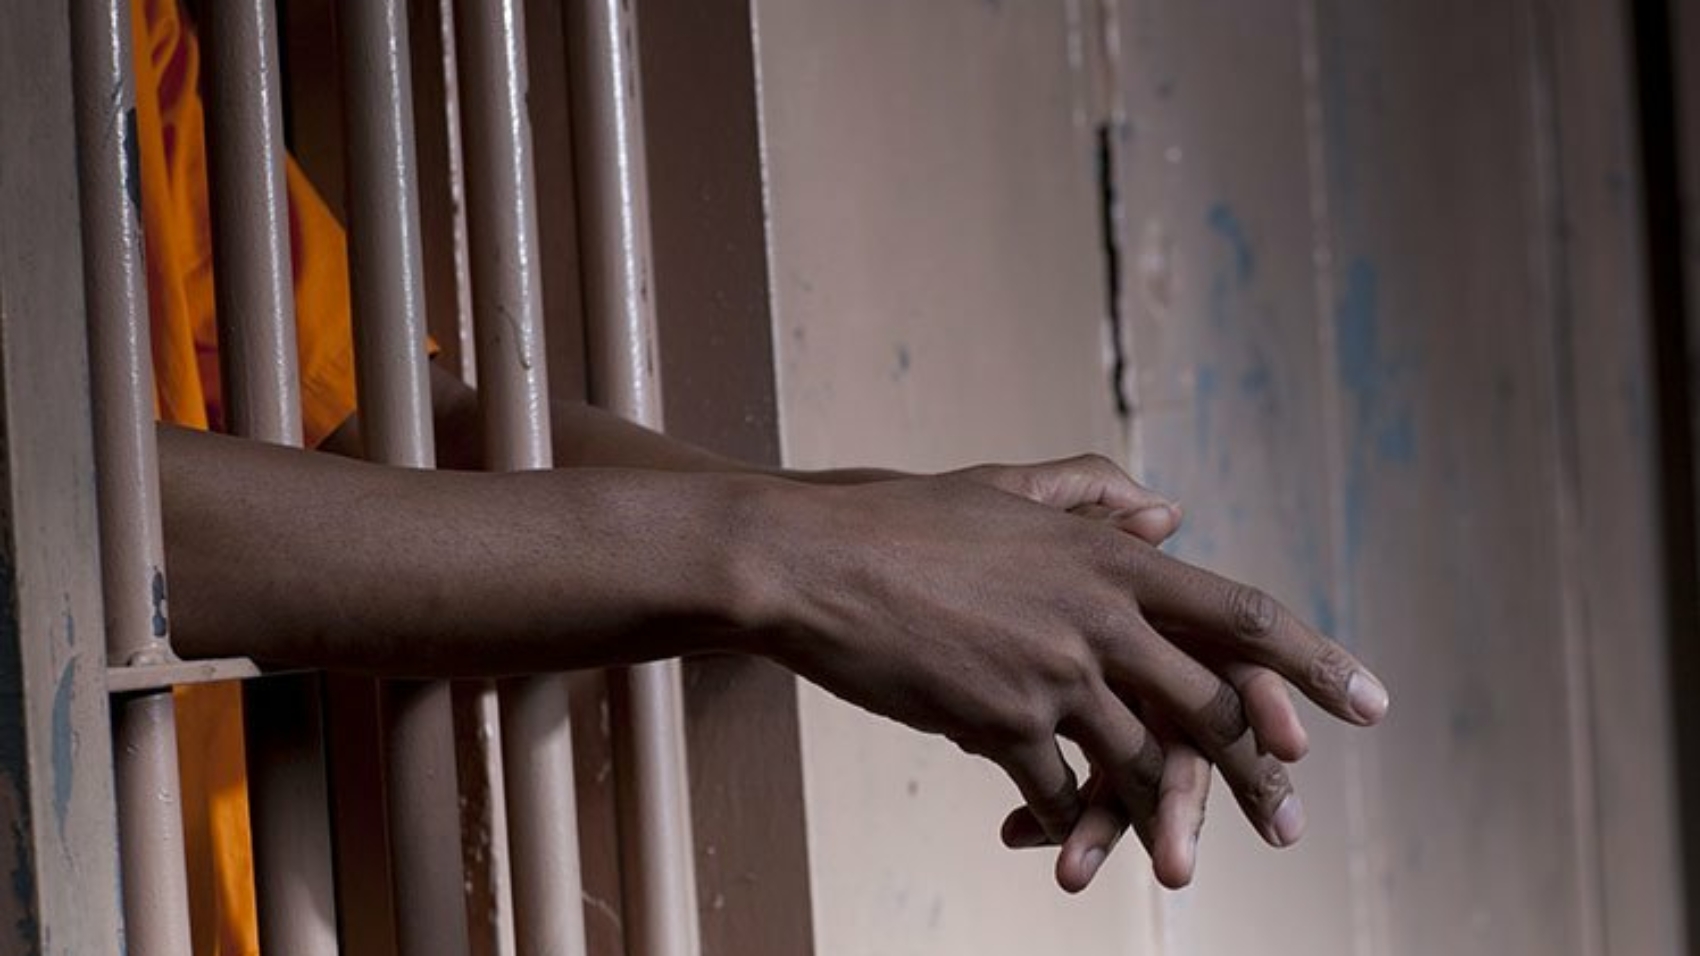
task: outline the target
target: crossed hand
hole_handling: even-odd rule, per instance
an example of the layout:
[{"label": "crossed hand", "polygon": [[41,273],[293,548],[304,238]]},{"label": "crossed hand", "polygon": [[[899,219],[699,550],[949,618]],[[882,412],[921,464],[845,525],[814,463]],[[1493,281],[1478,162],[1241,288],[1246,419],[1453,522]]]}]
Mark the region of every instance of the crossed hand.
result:
[{"label": "crossed hand", "polygon": [[[1144,843],[1161,884],[1179,888],[1191,880],[1213,764],[1252,825],[1272,846],[1290,846],[1304,833],[1305,815],[1285,769],[1307,750],[1307,738],[1286,687],[1290,684],[1341,721],[1367,726],[1381,720],[1389,706],[1386,690],[1358,661],[1263,592],[1173,558],[1155,547],[1179,527],[1179,511],[1098,455],[1028,466],[982,466],[939,476],[895,479],[800,494],[788,535],[798,538],[774,571],[788,623],[771,654],[797,672],[855,704],[954,742],[999,764],[1026,801],[1003,823],[1003,842],[1012,847],[1060,845],[1056,881],[1069,892],[1083,890],[1129,825]],[[1058,747],[1059,736],[1079,744],[1093,768],[1083,788]]]},{"label": "crossed hand", "polygon": [[[1305,814],[1283,766],[1300,760],[1308,752],[1308,738],[1288,690],[1288,680],[1334,715],[1357,725],[1373,725],[1385,715],[1389,703],[1385,688],[1350,655],[1264,593],[1156,553],[1149,557],[1169,593],[1154,597],[1148,623],[1155,632],[1216,674],[1233,692],[1215,699],[1205,721],[1221,728],[1202,745],[1189,737],[1175,717],[1134,697],[1128,700],[1158,751],[1143,753],[1137,767],[1107,769],[1095,765],[1086,786],[1073,792],[1060,791],[1055,807],[1019,806],[1005,818],[1001,839],[1012,850],[1061,844],[1056,871],[1057,884],[1071,893],[1085,889],[1130,824],[1149,854],[1159,883],[1176,890],[1192,880],[1214,763],[1222,770],[1247,818],[1269,844],[1280,848],[1294,844],[1304,832]],[[1177,532],[1182,517],[1177,506],[1133,481],[1112,464],[1087,459],[1021,470],[999,469],[980,474],[988,482],[1091,520],[1106,522],[1154,547]],[[1074,485],[1086,474],[1102,475],[1102,488]]]}]

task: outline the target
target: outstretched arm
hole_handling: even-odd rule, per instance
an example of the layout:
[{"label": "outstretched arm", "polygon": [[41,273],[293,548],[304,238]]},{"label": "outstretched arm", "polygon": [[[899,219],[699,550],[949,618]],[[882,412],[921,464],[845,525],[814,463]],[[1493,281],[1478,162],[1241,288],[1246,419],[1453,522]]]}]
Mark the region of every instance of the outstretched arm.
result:
[{"label": "outstretched arm", "polygon": [[491,674],[609,665],[716,649],[768,655],[854,704],[955,741],[1005,768],[1051,840],[1064,839],[1081,811],[1075,779],[1056,748],[1058,734],[1076,740],[1135,820],[1151,818],[1162,783],[1162,749],[1140,714],[1157,714],[1220,767],[1253,824],[1278,844],[1292,841],[1281,812],[1292,790],[1280,762],[1260,751],[1234,691],[1198,659],[1233,659],[1272,668],[1343,720],[1372,724],[1386,707],[1379,685],[1349,655],[1255,591],[1174,560],[1109,523],[1068,512],[1097,505],[1122,514],[1148,503],[1118,469],[1094,459],[831,487],[760,475],[581,468],[504,475],[406,470],[162,427],[159,445],[177,646],[189,655],[247,655],[269,661],[397,675]]}]

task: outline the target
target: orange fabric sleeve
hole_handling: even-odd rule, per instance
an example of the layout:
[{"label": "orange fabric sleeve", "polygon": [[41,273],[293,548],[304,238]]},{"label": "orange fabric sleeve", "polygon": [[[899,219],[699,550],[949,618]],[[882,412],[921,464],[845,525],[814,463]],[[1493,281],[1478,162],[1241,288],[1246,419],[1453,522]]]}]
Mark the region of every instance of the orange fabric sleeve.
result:
[{"label": "orange fabric sleeve", "polygon": [[[207,191],[204,116],[199,90],[199,50],[194,34],[183,22],[175,0],[131,0],[136,28],[138,130],[158,405],[161,419],[194,427],[222,429],[212,248]],[[286,178],[304,439],[309,446],[317,445],[353,413],[356,404],[346,240],[341,226],[293,159],[287,159]]]}]

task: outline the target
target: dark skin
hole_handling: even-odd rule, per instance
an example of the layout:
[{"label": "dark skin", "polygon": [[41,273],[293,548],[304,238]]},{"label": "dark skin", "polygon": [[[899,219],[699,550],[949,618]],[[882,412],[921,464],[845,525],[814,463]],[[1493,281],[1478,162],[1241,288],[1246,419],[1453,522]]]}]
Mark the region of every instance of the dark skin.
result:
[{"label": "dark skin", "polygon": [[[233,656],[394,676],[469,676],[604,666],[708,652],[759,653],[860,707],[947,738],[1003,767],[1027,802],[1003,828],[1010,846],[1060,844],[1058,883],[1081,890],[1130,823],[1151,853],[1157,878],[1170,887],[1190,881],[1211,763],[1219,769],[1253,826],[1275,846],[1297,841],[1304,821],[1283,764],[1303,756],[1307,741],[1287,691],[1289,683],[1337,718],[1368,726],[1386,713],[1386,691],[1350,655],[1260,592],[1173,559],[1154,547],[1179,525],[1173,507],[1097,456],[1029,466],[983,466],[931,477],[867,471],[761,473],[576,404],[553,407],[555,471],[500,475],[472,472],[481,443],[475,393],[441,370],[433,378],[441,472],[412,471],[357,462],[358,422],[349,423],[316,454],[161,426],[159,437],[175,645],[187,656]],[[1093,777],[1082,788],[1056,746],[1059,736],[1078,742],[1092,763]]]}]

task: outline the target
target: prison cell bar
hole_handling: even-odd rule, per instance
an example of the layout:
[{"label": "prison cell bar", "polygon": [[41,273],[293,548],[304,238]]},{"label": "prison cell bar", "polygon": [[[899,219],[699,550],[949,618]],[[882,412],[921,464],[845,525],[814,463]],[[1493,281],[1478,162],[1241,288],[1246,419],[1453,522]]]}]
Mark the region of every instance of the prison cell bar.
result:
[{"label": "prison cell bar", "polygon": [[[302,439],[275,8],[270,0],[219,0],[202,7],[206,81],[208,166],[223,407],[227,429],[233,434],[282,445],[301,446]],[[250,813],[261,952],[311,956],[337,953],[335,899],[319,679],[312,674],[258,679],[244,684],[244,713],[247,735]]]},{"label": "prison cell bar", "polygon": [[[345,0],[336,5],[345,81],[344,138],[346,152],[349,258],[361,431],[366,456],[374,462],[412,468],[432,468],[435,457],[426,337],[423,261],[412,99],[408,16],[403,0]],[[396,943],[401,956],[470,952],[461,863],[451,687],[446,681],[386,681],[379,686],[379,703],[384,726],[384,793],[389,832]]]},{"label": "prison cell bar", "polygon": [[121,950],[111,745],[104,642],[88,639],[101,620],[94,460],[89,424],[88,351],[78,201],[70,19],[63,4],[9,4],[0,36],[0,394],[0,632],[0,861],[0,952],[11,954],[74,953],[80,956],[118,956]]},{"label": "prison cell bar", "polygon": [[[467,231],[453,0],[410,0],[410,39],[414,45],[414,79],[418,100],[429,107],[415,113],[427,321],[442,351],[437,361],[469,384],[476,384],[475,353]],[[500,713],[494,683],[487,680],[452,681],[454,755],[459,787],[460,837],[469,946],[472,956],[514,956],[516,949],[505,787],[501,753]]]},{"label": "prison cell bar", "polygon": [[[530,127],[527,114],[524,9],[521,0],[461,1],[455,11],[462,97],[467,107],[462,115],[477,361],[487,469],[507,471],[549,468],[552,461]],[[520,954],[584,954],[585,940],[567,684],[561,675],[504,680],[499,691],[503,762],[505,767],[516,939]]]},{"label": "prison cell bar", "polygon": [[[93,415],[108,667],[151,667],[173,661],[168,631],[144,253],[140,222],[139,170],[126,158],[136,156],[135,93],[131,66],[132,30],[129,0],[79,0],[72,6],[80,210],[82,214],[85,295],[89,330]],[[175,956],[191,949],[173,697],[170,687],[156,687],[112,700],[115,768],[126,951],[137,956]]]},{"label": "prison cell bar", "polygon": [[[574,137],[580,156],[587,339],[594,401],[624,418],[658,430],[663,426],[655,326],[646,167],[634,12],[627,0],[591,0],[572,5],[568,34],[572,44]],[[620,729],[622,780],[630,782],[622,796],[622,841],[628,841],[633,865],[625,869],[631,950],[643,956],[697,956],[700,950],[680,667],[676,660],[634,666],[626,672],[625,717]]]}]

